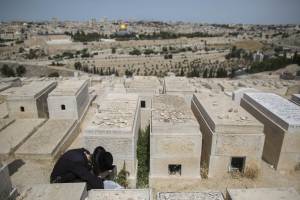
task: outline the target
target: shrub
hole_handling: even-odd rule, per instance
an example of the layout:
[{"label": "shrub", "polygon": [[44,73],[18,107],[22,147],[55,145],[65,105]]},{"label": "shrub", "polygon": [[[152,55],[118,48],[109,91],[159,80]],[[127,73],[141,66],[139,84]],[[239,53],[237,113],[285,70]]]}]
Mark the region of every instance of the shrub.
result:
[{"label": "shrub", "polygon": [[203,179],[207,179],[208,177],[208,166],[206,162],[204,162],[201,167],[200,170],[200,174]]},{"label": "shrub", "polygon": [[138,49],[134,49],[128,53],[131,55],[141,55],[141,51]]},{"label": "shrub", "polygon": [[26,69],[23,65],[19,65],[16,69],[16,72],[18,76],[22,76],[26,73]]},{"label": "shrub", "polygon": [[149,179],[150,153],[150,126],[149,126],[144,130],[140,130],[138,138],[137,147],[138,170],[137,175],[137,187],[140,188],[147,188],[148,186]]},{"label": "shrub", "polygon": [[257,178],[259,174],[259,170],[257,166],[255,165],[251,165],[253,166],[246,167],[246,168],[243,174],[243,177],[245,177],[249,179],[255,179]]},{"label": "shrub", "polygon": [[48,77],[59,77],[59,73],[58,72],[54,72],[50,74],[49,73]]},{"label": "shrub", "polygon": [[126,165],[124,160],[124,162],[123,167],[118,174],[115,179],[115,180],[117,183],[125,188],[127,188],[129,184],[127,178],[129,174],[129,173],[126,169]]},{"label": "shrub", "polygon": [[15,73],[14,69],[10,67],[6,64],[4,64],[1,69],[1,72],[4,76],[9,77],[15,77]]}]

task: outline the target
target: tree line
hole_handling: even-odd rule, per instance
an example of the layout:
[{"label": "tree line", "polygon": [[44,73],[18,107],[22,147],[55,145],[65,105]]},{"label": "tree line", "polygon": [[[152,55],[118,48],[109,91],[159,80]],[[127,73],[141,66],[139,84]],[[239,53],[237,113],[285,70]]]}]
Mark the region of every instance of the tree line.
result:
[{"label": "tree line", "polygon": [[14,67],[10,66],[9,66],[6,64],[4,64],[1,68],[0,70],[2,75],[6,77],[17,77],[15,76],[22,77],[26,72],[26,68],[22,65],[20,65],[14,69]]}]

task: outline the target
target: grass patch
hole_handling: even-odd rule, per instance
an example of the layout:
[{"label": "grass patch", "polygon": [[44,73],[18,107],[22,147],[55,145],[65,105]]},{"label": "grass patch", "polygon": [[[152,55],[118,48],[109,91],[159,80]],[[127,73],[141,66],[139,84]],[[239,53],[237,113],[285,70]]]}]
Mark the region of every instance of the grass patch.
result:
[{"label": "grass patch", "polygon": [[245,40],[243,41],[239,41],[234,44],[237,48],[240,48],[251,51],[256,51],[262,49],[264,45],[258,41],[252,40]]},{"label": "grass patch", "polygon": [[147,188],[149,184],[149,180],[150,162],[150,126],[149,126],[144,130],[140,130],[139,133],[137,145],[137,156],[138,162],[137,181],[137,188]]}]

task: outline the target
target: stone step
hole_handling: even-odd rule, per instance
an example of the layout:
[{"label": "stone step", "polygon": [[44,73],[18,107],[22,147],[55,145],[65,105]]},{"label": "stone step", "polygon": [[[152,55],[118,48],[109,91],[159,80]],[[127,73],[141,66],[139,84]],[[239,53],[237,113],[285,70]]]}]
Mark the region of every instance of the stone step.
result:
[{"label": "stone step", "polygon": [[0,132],[0,139],[1,137],[0,144],[0,157],[4,158],[15,152],[42,124],[47,120],[45,119],[17,119],[14,123],[4,129]]},{"label": "stone step", "polygon": [[49,119],[43,126],[32,135],[32,137],[27,140],[16,152],[16,157],[34,159],[53,159],[57,157],[60,152],[64,151],[70,143],[74,140],[77,135],[77,120],[59,120]]},{"label": "stone step", "polygon": [[21,191],[21,194],[18,199],[27,200],[85,200],[87,196],[86,184],[84,183],[62,183],[60,184],[40,184],[29,186],[28,185],[22,193]]}]

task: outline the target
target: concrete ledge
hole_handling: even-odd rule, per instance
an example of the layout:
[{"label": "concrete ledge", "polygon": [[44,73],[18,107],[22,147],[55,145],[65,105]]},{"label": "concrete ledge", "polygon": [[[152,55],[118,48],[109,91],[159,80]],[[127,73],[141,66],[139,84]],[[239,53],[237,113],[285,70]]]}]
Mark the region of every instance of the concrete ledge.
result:
[{"label": "concrete ledge", "polygon": [[300,200],[300,196],[294,188],[251,188],[247,189],[227,189],[227,191],[226,195],[228,200]]},{"label": "concrete ledge", "polygon": [[151,191],[150,189],[128,189],[114,190],[110,190],[104,189],[106,190],[90,190],[88,194],[88,200],[152,200],[152,196]]},{"label": "concrete ledge", "polygon": [[8,157],[16,151],[40,126],[45,123],[46,119],[17,119],[14,123],[6,128],[0,132],[0,139],[1,137],[0,144],[0,158],[6,158]]},{"label": "concrete ledge", "polygon": [[163,192],[157,193],[157,200],[224,200],[223,196],[221,192],[209,191],[205,192]]},{"label": "concrete ledge", "polygon": [[85,200],[87,196],[86,184],[84,183],[65,183],[63,184],[40,184],[36,185],[28,186],[20,196],[20,199],[25,200]]},{"label": "concrete ledge", "polygon": [[77,122],[76,120],[54,120],[50,119],[23,145],[16,152],[16,157],[34,159],[55,159],[58,155],[61,152],[71,143],[76,136]]}]

